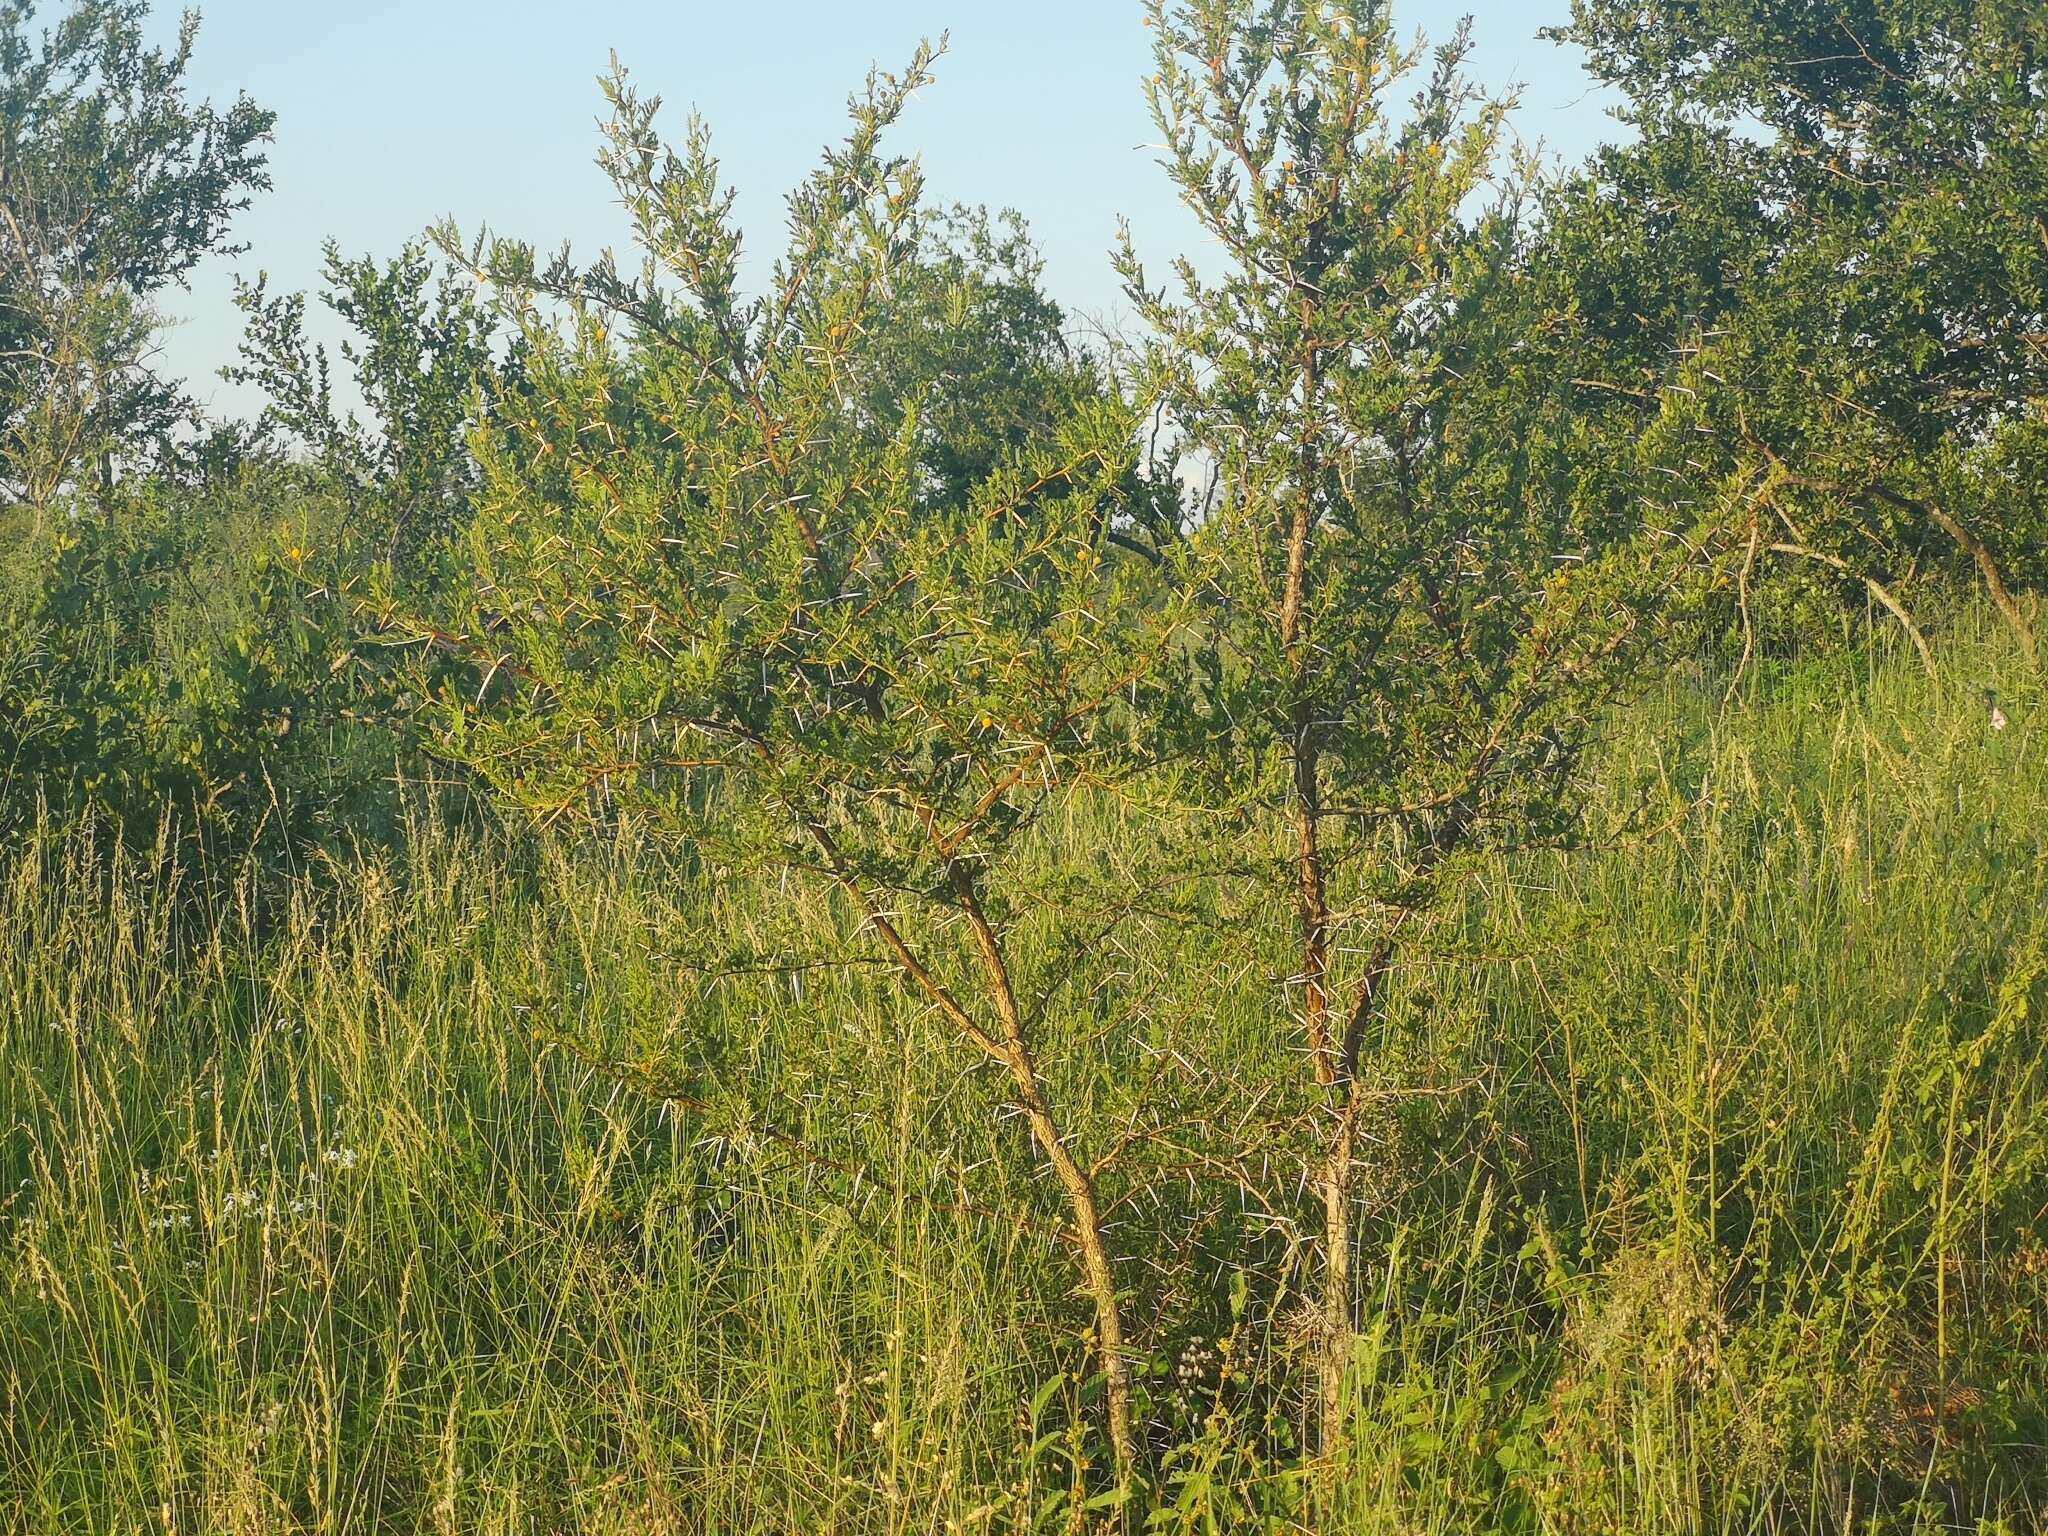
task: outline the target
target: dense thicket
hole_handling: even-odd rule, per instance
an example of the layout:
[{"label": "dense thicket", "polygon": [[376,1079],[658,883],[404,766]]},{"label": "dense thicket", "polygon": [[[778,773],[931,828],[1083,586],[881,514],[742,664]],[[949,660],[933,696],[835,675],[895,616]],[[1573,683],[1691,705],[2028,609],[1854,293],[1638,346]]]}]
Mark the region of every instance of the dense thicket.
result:
[{"label": "dense thicket", "polygon": [[2048,382],[2048,12],[2023,0],[1797,5],[1761,0],[1646,5],[1579,0],[1564,35],[1586,46],[1596,73],[1625,92],[1635,142],[1605,150],[1553,201],[1551,252],[1581,296],[1584,387],[1633,404],[1664,515],[1686,523],[1715,506],[1722,536],[1743,543],[1741,596],[1772,555],[1860,582],[1902,617],[1925,586],[1966,573],[1981,584],[2031,654],[2030,611],[2013,593],[2037,585],[2044,540],[2041,436]]},{"label": "dense thicket", "polygon": [[930,206],[897,121],[940,55],[869,77],[754,286],[707,124],[668,120],[617,70],[600,157],[636,246],[583,261],[445,225],[386,260],[328,249],[325,301],[350,332],[337,360],[310,339],[306,296],[239,286],[255,420],[208,422],[145,364],[155,297],[215,251],[264,175],[268,112],[189,100],[190,21],[168,53],[143,46],[141,0],[84,0],[55,20],[0,4],[0,534],[0,923],[9,955],[0,1024],[0,1528],[297,1529],[2015,1530],[2047,1509],[2040,1227],[2048,1219],[2035,604],[2048,564],[2048,20],[2026,3],[1577,2],[1565,35],[1629,101],[1616,143],[1554,176],[1506,152],[1513,109],[1466,78],[1467,35],[1411,44],[1382,0],[1151,0],[1148,93],[1169,175],[1216,248],[1163,283],[1118,253],[1142,336],[1076,341],[1018,220]]}]

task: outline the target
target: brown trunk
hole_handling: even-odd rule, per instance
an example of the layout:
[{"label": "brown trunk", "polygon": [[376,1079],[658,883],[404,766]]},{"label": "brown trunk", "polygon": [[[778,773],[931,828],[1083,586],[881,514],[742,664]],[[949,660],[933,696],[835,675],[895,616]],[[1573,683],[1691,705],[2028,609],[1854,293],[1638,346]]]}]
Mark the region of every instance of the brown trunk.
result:
[{"label": "brown trunk", "polygon": [[1035,1140],[1050,1162],[1066,1196],[1082,1261],[1083,1285],[1095,1309],[1097,1354],[1104,1377],[1109,1436],[1120,1474],[1127,1479],[1135,1467],[1135,1436],[1132,1422],[1131,1385],[1116,1278],[1104,1235],[1093,1178],[1075,1157],[1044,1094],[1001,945],[982,908],[971,876],[965,866],[955,863],[950,880],[975,937],[1002,1028],[1002,1058],[1010,1073]]},{"label": "brown trunk", "polygon": [[[1132,1390],[1115,1275],[1104,1238],[1092,1179],[1074,1158],[1042,1098],[1035,1103],[1026,1100],[1026,1113],[1035,1138],[1049,1159],[1067,1197],[1081,1255],[1084,1285],[1095,1310],[1098,1360],[1104,1375],[1109,1438],[1121,1475],[1128,1477],[1135,1465],[1135,1437],[1132,1419]],[[1022,1093],[1036,1094],[1036,1075],[1027,1053],[1011,1071]]]},{"label": "brown trunk", "polygon": [[876,906],[848,868],[829,829],[815,817],[803,821],[837,879],[856,900],[910,982],[933,1002],[973,1045],[1008,1069],[1035,1140],[1051,1163],[1067,1199],[1081,1256],[1082,1286],[1095,1309],[1098,1358],[1104,1373],[1109,1435],[1121,1479],[1127,1482],[1135,1468],[1136,1448],[1132,1417],[1130,1374],[1116,1284],[1091,1175],[1074,1156],[1044,1093],[1000,942],[984,912],[970,871],[956,860],[949,863],[949,880],[972,929],[1000,1024],[1000,1036],[985,1029],[916,954],[895,924]]},{"label": "brown trunk", "polygon": [[[1353,1156],[1353,1124],[1350,1104],[1340,1104],[1319,1179],[1324,1209],[1324,1267],[1321,1324],[1319,1443],[1323,1455],[1333,1458],[1343,1444],[1346,1418],[1343,1389],[1350,1356],[1353,1242],[1350,1199]],[[1316,755],[1304,724],[1298,731],[1295,770],[1299,874],[1298,913],[1302,940],[1305,1025],[1316,1083],[1331,1099],[1345,1093],[1347,1073],[1331,1038],[1329,1002],[1329,912],[1319,829],[1321,810]]]},{"label": "brown trunk", "polygon": [[[1330,960],[1327,876],[1320,842],[1321,802],[1320,757],[1306,628],[1310,547],[1316,513],[1315,490],[1320,474],[1315,416],[1319,376],[1318,359],[1311,343],[1301,362],[1304,423],[1297,453],[1292,513],[1288,529],[1286,582],[1279,617],[1280,638],[1289,669],[1292,792],[1297,844],[1297,915],[1301,945],[1304,1025],[1316,1082],[1330,1097],[1338,1094],[1342,1073],[1330,1030],[1328,993]],[[1334,1458],[1344,1439],[1343,1383],[1350,1356],[1352,1240],[1349,1194],[1353,1145],[1349,1105],[1341,1104],[1320,1177],[1325,1222],[1319,1429],[1321,1454]]]},{"label": "brown trunk", "polygon": [[1351,1191],[1355,1172],[1359,1116],[1362,1108],[1360,1065],[1366,1031],[1374,1015],[1396,948],[1392,932],[1382,936],[1368,960],[1336,1050],[1332,1071],[1334,1091],[1342,1094],[1323,1172],[1326,1256],[1323,1320],[1325,1353],[1323,1361],[1322,1440],[1326,1455],[1333,1455],[1345,1442],[1347,1417],[1344,1387],[1350,1366],[1353,1314],[1355,1243]]},{"label": "brown trunk", "polygon": [[1321,1447],[1325,1456],[1334,1458],[1345,1443],[1347,1422],[1345,1384],[1349,1368],[1353,1330],[1352,1304],[1354,1247],[1350,1193],[1355,1145],[1354,1107],[1348,1103],[1339,1110],[1323,1173],[1325,1232],[1325,1264],[1322,1325],[1323,1337],[1321,1420]]}]

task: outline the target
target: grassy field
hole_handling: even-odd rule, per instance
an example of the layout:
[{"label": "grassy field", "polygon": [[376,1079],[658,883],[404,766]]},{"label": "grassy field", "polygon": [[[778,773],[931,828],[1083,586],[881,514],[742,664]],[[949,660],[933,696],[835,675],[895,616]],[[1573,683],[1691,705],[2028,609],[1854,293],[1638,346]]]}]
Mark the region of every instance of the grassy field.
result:
[{"label": "grassy field", "polygon": [[[1143,1362],[1153,1488],[1147,1516],[1107,1509],[1080,1303],[1052,1228],[1060,1209],[1001,1099],[878,967],[704,970],[708,952],[778,954],[792,929],[851,931],[845,912],[802,890],[742,890],[639,846],[544,848],[421,823],[402,854],[332,860],[198,907],[176,882],[53,828],[0,877],[0,1532],[1016,1532],[1103,1529],[1122,1518],[1162,1531],[2035,1532],[2048,1509],[2048,716],[1991,628],[1965,623],[1943,644],[1938,682],[1905,659],[1837,658],[1725,685],[1681,672],[1619,717],[1598,761],[1589,848],[1492,859],[1408,960],[1378,1058],[1388,1084],[1366,1210],[1352,1455],[1339,1467],[1305,1465],[1299,1230],[1284,1207],[1300,1176],[1275,1155],[1254,1192],[1158,1158],[1116,1214]],[[1076,979],[1059,1086],[1086,1143],[1115,1141],[1145,1060],[1174,1060],[1178,1094],[1212,1118],[1298,1071],[1288,1026],[1209,978],[1255,972],[1265,930],[1250,913],[1224,955],[1192,930],[1138,929]],[[1047,835],[1111,849],[1140,830],[1081,811]],[[1148,1048],[1090,1030],[1134,991],[1146,997]],[[1981,689],[1995,685],[2011,725],[1994,732]]]}]

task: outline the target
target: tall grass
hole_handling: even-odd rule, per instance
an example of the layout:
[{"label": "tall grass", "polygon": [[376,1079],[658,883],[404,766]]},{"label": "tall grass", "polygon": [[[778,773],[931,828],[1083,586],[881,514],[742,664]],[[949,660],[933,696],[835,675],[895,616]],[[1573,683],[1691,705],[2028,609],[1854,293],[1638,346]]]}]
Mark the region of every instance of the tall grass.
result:
[{"label": "tall grass", "polygon": [[[339,858],[297,877],[228,881],[238,898],[201,913],[157,866],[50,827],[0,876],[0,1531],[876,1532],[1077,1530],[1105,1522],[1083,1327],[1041,1179],[997,1085],[971,1073],[880,968],[778,969],[793,930],[854,932],[845,912],[801,888],[746,890],[638,847],[542,849],[421,822],[400,858]],[[1963,626],[1932,683],[1911,664],[1835,661],[1752,681],[1739,701],[1686,674],[1621,714],[1600,759],[1587,848],[1492,858],[1406,966],[1377,1058],[1388,1087],[1367,1214],[1352,1456],[1335,1471],[1299,1464],[1303,1351],[1287,1219],[1214,1173],[1156,1158],[1117,1216],[1142,1344],[1158,1530],[1699,1532],[2036,1529],[2048,1514],[2048,1045],[2048,716],[1996,639]],[[1266,931],[1249,913],[1228,943],[1162,921],[1084,967],[1082,999],[1148,998],[1143,1037],[1071,1052],[1062,1094],[1097,1147],[1129,1122],[1120,1082],[1155,1058],[1185,1066],[1184,1099],[1212,1120],[1292,1074],[1288,1030],[1230,987]],[[1103,807],[1052,831],[1062,845],[1114,848],[1141,834]],[[1983,685],[1997,684],[2011,727],[1990,729]],[[1090,1006],[1074,1007],[1068,1040],[1096,1039]],[[1270,1207],[1299,1175],[1268,1160]]]}]

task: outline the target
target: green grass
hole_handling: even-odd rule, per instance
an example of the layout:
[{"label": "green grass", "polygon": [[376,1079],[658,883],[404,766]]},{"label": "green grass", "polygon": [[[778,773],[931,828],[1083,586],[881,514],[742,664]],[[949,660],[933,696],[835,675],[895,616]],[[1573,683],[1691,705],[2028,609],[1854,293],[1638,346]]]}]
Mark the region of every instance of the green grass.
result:
[{"label": "green grass", "polygon": [[[782,953],[794,931],[848,930],[845,912],[802,889],[738,890],[637,847],[537,849],[420,825],[401,857],[336,859],[295,879],[243,879],[207,911],[147,866],[51,828],[0,874],[0,1530],[24,1532],[892,1532],[1082,1530],[1104,1481],[1079,1300],[1050,1225],[1059,1212],[1000,1096],[878,967],[705,975],[708,954]],[[1353,1453],[1339,1469],[1305,1467],[1301,1235],[1230,1182],[1151,1153],[1111,1188],[1144,1362],[1156,1529],[1435,1532],[2034,1531],[2048,1513],[2048,713],[1994,635],[1966,625],[1945,644],[1939,683],[1898,660],[1821,662],[1751,683],[1724,709],[1718,685],[1682,673],[1620,716],[1598,762],[1589,848],[1490,860],[1406,965],[1378,1057],[1388,1086],[1367,1204]],[[1085,1145],[1113,1143],[1140,1098],[1196,1111],[1210,1131],[1300,1068],[1254,962],[1286,917],[1246,914],[1225,940],[1161,921],[1080,966],[1047,1054]],[[1053,848],[1126,849],[1139,831],[1085,807],[1047,834]],[[1281,1207],[1300,1184],[1277,1141],[1254,1194]],[[1992,733],[1979,688],[1993,683],[2013,725]]]}]

